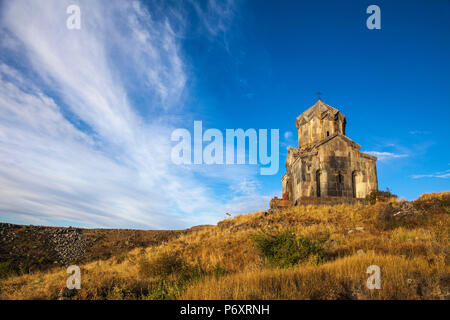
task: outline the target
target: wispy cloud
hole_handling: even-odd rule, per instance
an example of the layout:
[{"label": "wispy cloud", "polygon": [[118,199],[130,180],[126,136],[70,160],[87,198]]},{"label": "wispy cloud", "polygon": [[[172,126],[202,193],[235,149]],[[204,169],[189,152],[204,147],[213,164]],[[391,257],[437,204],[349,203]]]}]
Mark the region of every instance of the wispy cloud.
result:
[{"label": "wispy cloud", "polygon": [[416,130],[409,131],[409,134],[414,135],[427,135],[431,133],[430,131],[417,130]]},{"label": "wispy cloud", "polygon": [[[9,219],[54,224],[74,224],[108,227],[179,228],[202,223],[214,223],[232,204],[215,195],[213,190],[192,169],[172,165],[170,159],[170,133],[174,126],[169,111],[182,107],[188,77],[180,43],[184,25],[173,11],[156,19],[140,2],[112,1],[79,1],[82,14],[82,30],[65,29],[65,9],[72,2],[59,0],[35,1],[18,0],[13,2],[2,2],[0,29],[2,34],[8,34],[8,42],[0,44],[5,58],[0,65],[0,216]],[[219,181],[225,184],[236,183],[228,177],[216,172]],[[135,92],[145,92],[145,96],[138,96],[140,103],[136,102]],[[254,174],[248,171],[239,173],[240,178]]]},{"label": "wispy cloud", "polygon": [[414,179],[427,178],[439,178],[443,179],[450,178],[450,169],[441,172],[437,172],[430,174],[420,174],[410,176]]},{"label": "wispy cloud", "polygon": [[408,154],[402,154],[390,152],[369,151],[368,151],[362,151],[365,153],[373,155],[377,157],[379,161],[384,161],[393,159],[402,158],[408,157]]},{"label": "wispy cloud", "polygon": [[208,32],[211,36],[215,37],[219,35],[223,35],[228,29],[231,23],[235,16],[236,5],[234,0],[224,1],[216,0],[212,0],[204,2],[197,1],[193,0],[189,0],[199,17],[200,17],[204,27]]},{"label": "wispy cloud", "polygon": [[286,131],[284,134],[284,138],[287,140],[291,139],[293,136],[293,135],[291,131]]},{"label": "wispy cloud", "polygon": [[[224,208],[223,212],[227,212],[233,214],[233,215],[259,211],[261,211],[268,206],[267,205],[272,197],[268,195],[254,194],[248,195],[236,196],[231,199],[228,204],[223,207]],[[266,206],[262,208],[262,204],[266,204]]]},{"label": "wispy cloud", "polygon": [[252,179],[244,178],[243,180],[238,182],[237,185],[233,185],[229,187],[236,192],[241,193],[247,195],[256,193],[257,189],[259,188],[259,184],[256,180]]},{"label": "wispy cloud", "polygon": [[287,151],[291,148],[295,148],[296,146],[297,140],[296,142],[293,138],[293,133],[290,131],[286,131],[283,136],[284,136],[284,141],[281,141],[280,144],[283,148],[286,148],[283,150]]}]

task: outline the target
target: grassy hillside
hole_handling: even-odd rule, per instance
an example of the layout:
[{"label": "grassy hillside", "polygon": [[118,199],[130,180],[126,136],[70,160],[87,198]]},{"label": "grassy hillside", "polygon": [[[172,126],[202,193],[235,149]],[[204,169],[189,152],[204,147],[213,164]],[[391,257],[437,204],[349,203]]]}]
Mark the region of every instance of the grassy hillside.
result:
[{"label": "grassy hillside", "polygon": [[[265,212],[243,215],[221,221],[217,226],[206,226],[185,232],[164,242],[144,248],[136,248],[108,258],[80,264],[82,289],[74,292],[64,289],[67,277],[65,267],[57,266],[49,270],[8,277],[0,280],[0,299],[252,299],[449,299],[450,275],[449,261],[450,209],[450,192],[436,194],[425,194],[413,202],[390,201],[371,205],[299,206],[270,214]],[[371,265],[378,265],[381,269],[381,290],[370,290],[366,288],[367,268]]]},{"label": "grassy hillside", "polygon": [[0,279],[12,274],[22,274],[37,271],[44,271],[57,266],[67,266],[71,264],[81,264],[100,259],[105,259],[123,254],[134,248],[151,246],[161,244],[190,230],[176,231],[167,231],[116,229],[89,229],[57,227],[28,226],[0,223]]}]

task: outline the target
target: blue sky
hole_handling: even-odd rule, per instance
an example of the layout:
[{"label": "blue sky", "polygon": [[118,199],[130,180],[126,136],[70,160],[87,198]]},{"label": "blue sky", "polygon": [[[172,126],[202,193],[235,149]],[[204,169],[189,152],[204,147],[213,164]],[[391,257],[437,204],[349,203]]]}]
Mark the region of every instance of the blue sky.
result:
[{"label": "blue sky", "polygon": [[[270,198],[281,195],[281,179],[288,147],[296,147],[295,118],[318,100],[315,92],[321,91],[323,101],[343,112],[347,119],[347,135],[362,146],[361,150],[378,156],[379,189],[388,187],[401,197],[412,200],[422,193],[450,190],[450,145],[448,132],[450,115],[450,5],[448,1],[204,1],[0,1],[0,189],[0,220],[13,223],[94,227],[174,229],[215,222],[225,217],[225,211],[235,214],[267,209]],[[176,166],[170,161],[171,132],[178,127],[192,131],[194,120],[202,120],[204,129],[280,129],[280,168],[276,175],[260,176],[258,165],[198,165]],[[81,9],[81,30],[68,30],[66,7],[76,3]],[[381,8],[381,30],[368,30],[366,8],[373,3]]]}]

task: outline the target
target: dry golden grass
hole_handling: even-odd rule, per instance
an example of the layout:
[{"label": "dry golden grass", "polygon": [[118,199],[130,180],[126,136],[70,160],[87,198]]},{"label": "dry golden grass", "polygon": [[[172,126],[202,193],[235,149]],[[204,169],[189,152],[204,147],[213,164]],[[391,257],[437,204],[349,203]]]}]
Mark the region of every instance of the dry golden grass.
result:
[{"label": "dry golden grass", "polygon": [[[289,269],[269,269],[231,275],[218,279],[209,279],[187,289],[180,297],[184,299],[424,299],[439,299],[448,287],[448,270],[442,257],[430,265],[424,258],[412,259],[388,255],[379,255],[370,253],[363,255],[355,255],[347,257],[319,266],[301,266]],[[369,265],[378,265],[381,269],[381,290],[369,290],[365,284],[368,277],[366,270]]]},{"label": "dry golden grass", "polygon": [[[73,299],[311,299],[441,299],[449,296],[450,271],[448,266],[450,223],[449,218],[450,192],[423,195],[413,204],[424,213],[396,221],[386,220],[380,213],[386,211],[387,203],[377,203],[373,205],[302,206],[291,208],[269,215],[262,212],[243,215],[221,221],[218,226],[202,227],[183,234],[163,244],[142,249],[135,249],[122,256],[81,265],[82,287]],[[258,251],[252,236],[261,229],[280,230],[290,229],[298,235],[312,239],[327,238],[324,247],[329,258],[327,262],[319,265],[314,261],[304,261],[294,267],[283,269],[269,267]],[[68,276],[62,268],[56,270],[18,276],[0,280],[0,299],[58,299]],[[365,285],[367,267],[373,264],[381,266],[382,290],[368,290]],[[171,265],[165,273],[165,258]]]}]

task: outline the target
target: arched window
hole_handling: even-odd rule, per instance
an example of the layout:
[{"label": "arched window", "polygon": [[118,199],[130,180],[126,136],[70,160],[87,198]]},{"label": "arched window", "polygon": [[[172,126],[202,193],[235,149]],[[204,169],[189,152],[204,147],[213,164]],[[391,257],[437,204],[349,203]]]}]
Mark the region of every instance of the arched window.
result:
[{"label": "arched window", "polygon": [[321,197],[321,193],[320,182],[321,178],[320,180],[321,173],[320,170],[317,170],[316,173],[316,195],[317,197]]},{"label": "arched window", "polygon": [[293,196],[292,183],[290,179],[288,179],[287,182],[286,186],[287,192],[286,191],[289,200],[292,200],[293,198]]},{"label": "arched window", "polygon": [[344,183],[344,178],[341,172],[338,172],[337,176],[336,177],[336,194],[337,196],[341,196],[343,195]]},{"label": "arched window", "polygon": [[327,131],[327,138],[329,135],[329,131]]},{"label": "arched window", "polygon": [[353,196],[354,198],[363,197],[363,193],[362,193],[364,189],[362,182],[363,177],[363,173],[360,171],[356,171],[355,169],[352,174],[352,188]]}]

